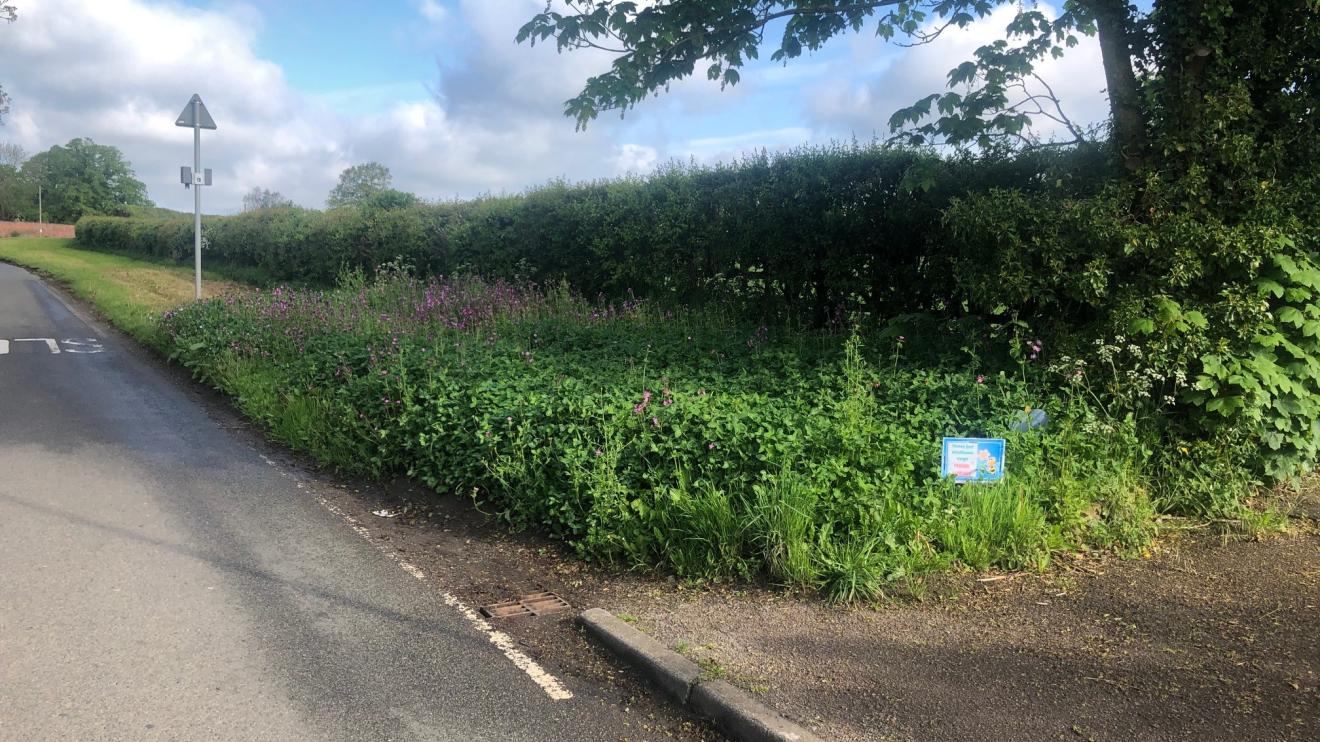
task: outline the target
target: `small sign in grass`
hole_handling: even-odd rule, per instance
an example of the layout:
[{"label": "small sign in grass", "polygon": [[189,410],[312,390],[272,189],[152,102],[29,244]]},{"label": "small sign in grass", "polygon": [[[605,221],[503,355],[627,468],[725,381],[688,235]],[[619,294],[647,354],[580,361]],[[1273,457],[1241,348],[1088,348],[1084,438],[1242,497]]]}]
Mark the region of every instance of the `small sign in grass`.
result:
[{"label": "small sign in grass", "polygon": [[955,438],[945,437],[943,441],[941,472],[944,477],[953,477],[957,483],[978,482],[998,482],[1004,477],[1006,443],[1004,439],[966,438]]}]

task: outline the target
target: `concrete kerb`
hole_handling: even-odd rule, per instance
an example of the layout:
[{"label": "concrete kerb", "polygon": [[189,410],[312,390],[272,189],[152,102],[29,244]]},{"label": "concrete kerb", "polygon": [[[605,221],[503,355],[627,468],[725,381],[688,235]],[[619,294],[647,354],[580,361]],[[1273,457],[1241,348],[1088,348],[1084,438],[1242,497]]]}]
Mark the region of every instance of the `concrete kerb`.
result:
[{"label": "concrete kerb", "polygon": [[579,614],[578,622],[588,633],[653,681],[668,695],[701,715],[711,719],[732,739],[742,742],[819,742],[820,738],[729,683],[720,680],[702,681],[700,669],[695,663],[623,621],[604,609],[594,608]]},{"label": "concrete kerb", "polygon": [[634,628],[604,609],[594,608],[581,613],[577,620],[589,634],[636,668],[659,686],[667,694],[682,704],[687,704],[692,687],[697,683],[701,670],[695,663]]}]

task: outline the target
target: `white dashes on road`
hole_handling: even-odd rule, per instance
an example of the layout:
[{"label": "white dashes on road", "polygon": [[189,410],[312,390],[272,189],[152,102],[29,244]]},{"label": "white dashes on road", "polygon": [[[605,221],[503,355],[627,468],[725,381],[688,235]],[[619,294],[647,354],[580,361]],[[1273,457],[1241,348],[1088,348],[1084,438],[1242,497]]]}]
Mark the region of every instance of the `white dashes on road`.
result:
[{"label": "white dashes on road", "polygon": [[45,345],[50,354],[70,353],[77,354],[92,354],[105,352],[104,345],[96,338],[71,338],[58,341],[54,338],[16,338],[12,339],[0,339],[0,355],[8,355],[16,343],[39,343]]}]

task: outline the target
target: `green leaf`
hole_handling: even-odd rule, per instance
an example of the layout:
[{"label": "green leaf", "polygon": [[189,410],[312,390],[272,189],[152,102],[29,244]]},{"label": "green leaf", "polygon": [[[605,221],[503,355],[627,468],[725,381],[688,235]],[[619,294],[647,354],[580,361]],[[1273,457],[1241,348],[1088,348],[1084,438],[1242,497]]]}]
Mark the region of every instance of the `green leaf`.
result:
[{"label": "green leaf", "polygon": [[1271,279],[1259,279],[1256,283],[1257,288],[1263,293],[1272,295],[1276,298],[1282,298],[1285,290],[1281,284]]},{"label": "green leaf", "polygon": [[1292,325],[1295,327],[1300,327],[1307,321],[1304,314],[1296,308],[1291,306],[1285,306],[1275,313],[1279,321]]}]

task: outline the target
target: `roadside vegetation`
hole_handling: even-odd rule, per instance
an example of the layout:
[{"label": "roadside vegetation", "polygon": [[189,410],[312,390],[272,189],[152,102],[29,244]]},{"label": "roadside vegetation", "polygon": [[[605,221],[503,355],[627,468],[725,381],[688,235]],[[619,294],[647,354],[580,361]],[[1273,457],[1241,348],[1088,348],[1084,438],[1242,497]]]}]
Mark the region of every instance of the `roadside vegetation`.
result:
[{"label": "roadside vegetation", "polygon": [[[1292,188],[1264,189],[1245,218],[1227,222],[1180,206],[1136,220],[1132,192],[1113,184],[1097,151],[942,159],[919,152],[875,147],[799,151],[712,168],[671,168],[648,179],[548,187],[523,196],[434,205],[365,203],[324,212],[276,207],[212,221],[210,262],[293,278],[294,286],[185,306],[163,319],[172,356],[230,395],[277,438],[337,468],[367,475],[412,474],[439,491],[467,497],[514,528],[535,528],[573,544],[584,557],[631,567],[662,567],[689,578],[765,578],[848,601],[872,598],[888,584],[958,563],[974,568],[1041,568],[1060,550],[1108,548],[1133,554],[1153,538],[1159,515],[1190,516],[1249,532],[1270,519],[1249,504],[1262,490],[1305,473],[1315,463],[1320,400],[1320,283],[1306,208]],[[183,222],[94,217],[79,222],[79,244],[163,258],[184,257],[192,226]],[[1007,437],[1007,481],[995,486],[957,487],[938,476],[942,436]]]},{"label": "roadside vegetation", "polygon": [[[961,27],[1001,6],[1017,8],[1004,36],[949,73],[955,91],[933,94],[892,116],[896,144],[808,148],[711,166],[670,165],[647,177],[541,187],[523,194],[432,204],[392,189],[388,169],[376,162],[347,169],[325,212],[288,206],[276,193],[254,192],[245,214],[207,220],[207,264],[258,273],[289,285],[185,306],[162,318],[168,353],[226,392],[278,438],[342,470],[380,476],[403,472],[466,498],[516,528],[536,528],[571,543],[584,557],[700,578],[758,578],[822,590],[835,601],[868,600],[889,583],[957,563],[974,568],[1040,568],[1059,550],[1106,548],[1133,553],[1150,541],[1161,516],[1188,516],[1247,531],[1269,522],[1252,499],[1313,471],[1320,459],[1320,210],[1316,207],[1318,24],[1316,0],[1155,2],[1146,10],[1115,0],[1067,3],[1057,18],[1008,0],[870,4],[832,8],[743,0],[718,6],[593,1],[535,15],[519,36],[574,51],[611,36],[621,57],[565,106],[579,124],[633,103],[699,68],[731,86],[771,19],[788,18],[775,59],[789,60],[835,35],[868,26],[924,44],[932,16]],[[1034,67],[1077,43],[1076,33],[1098,35],[1111,99],[1107,130],[1073,126]],[[191,260],[192,224],[188,219],[88,216],[77,222],[80,246],[163,261]],[[941,436],[1007,437],[1006,481],[995,486],[954,487],[937,472]],[[1047,106],[1073,138],[1045,143],[1030,133],[1031,105]]]},{"label": "roadside vegetation", "polygon": [[[194,295],[193,273],[190,268],[75,248],[72,240],[51,238],[18,237],[0,239],[0,260],[23,266],[50,276],[68,287],[76,295],[92,303],[115,325],[146,345],[164,350],[166,337],[159,328],[161,315],[192,300]],[[243,290],[243,285],[206,273],[204,277],[204,296],[211,297]]]},{"label": "roadside vegetation", "polygon": [[[1065,382],[1037,358],[998,373],[942,348],[941,335],[809,331],[742,323],[715,309],[673,312],[642,301],[590,302],[559,286],[548,289],[473,278],[417,278],[391,268],[370,279],[350,271],[334,290],[277,290],[185,306],[164,318],[176,358],[232,397],[278,439],[339,468],[368,476],[407,471],[440,492],[459,494],[514,528],[534,528],[570,542],[585,557],[631,567],[661,566],[687,578],[759,577],[794,586],[818,587],[840,601],[871,598],[887,583],[960,561],[974,568],[1042,568],[1053,550],[1083,548],[1139,549],[1152,534],[1152,474],[1138,427],[1091,404],[1091,388],[1110,379]],[[956,433],[1008,437],[1012,476],[1002,485],[962,489],[939,478],[939,437]],[[1049,431],[1014,431],[1014,423],[1035,406],[1051,411]]]}]

